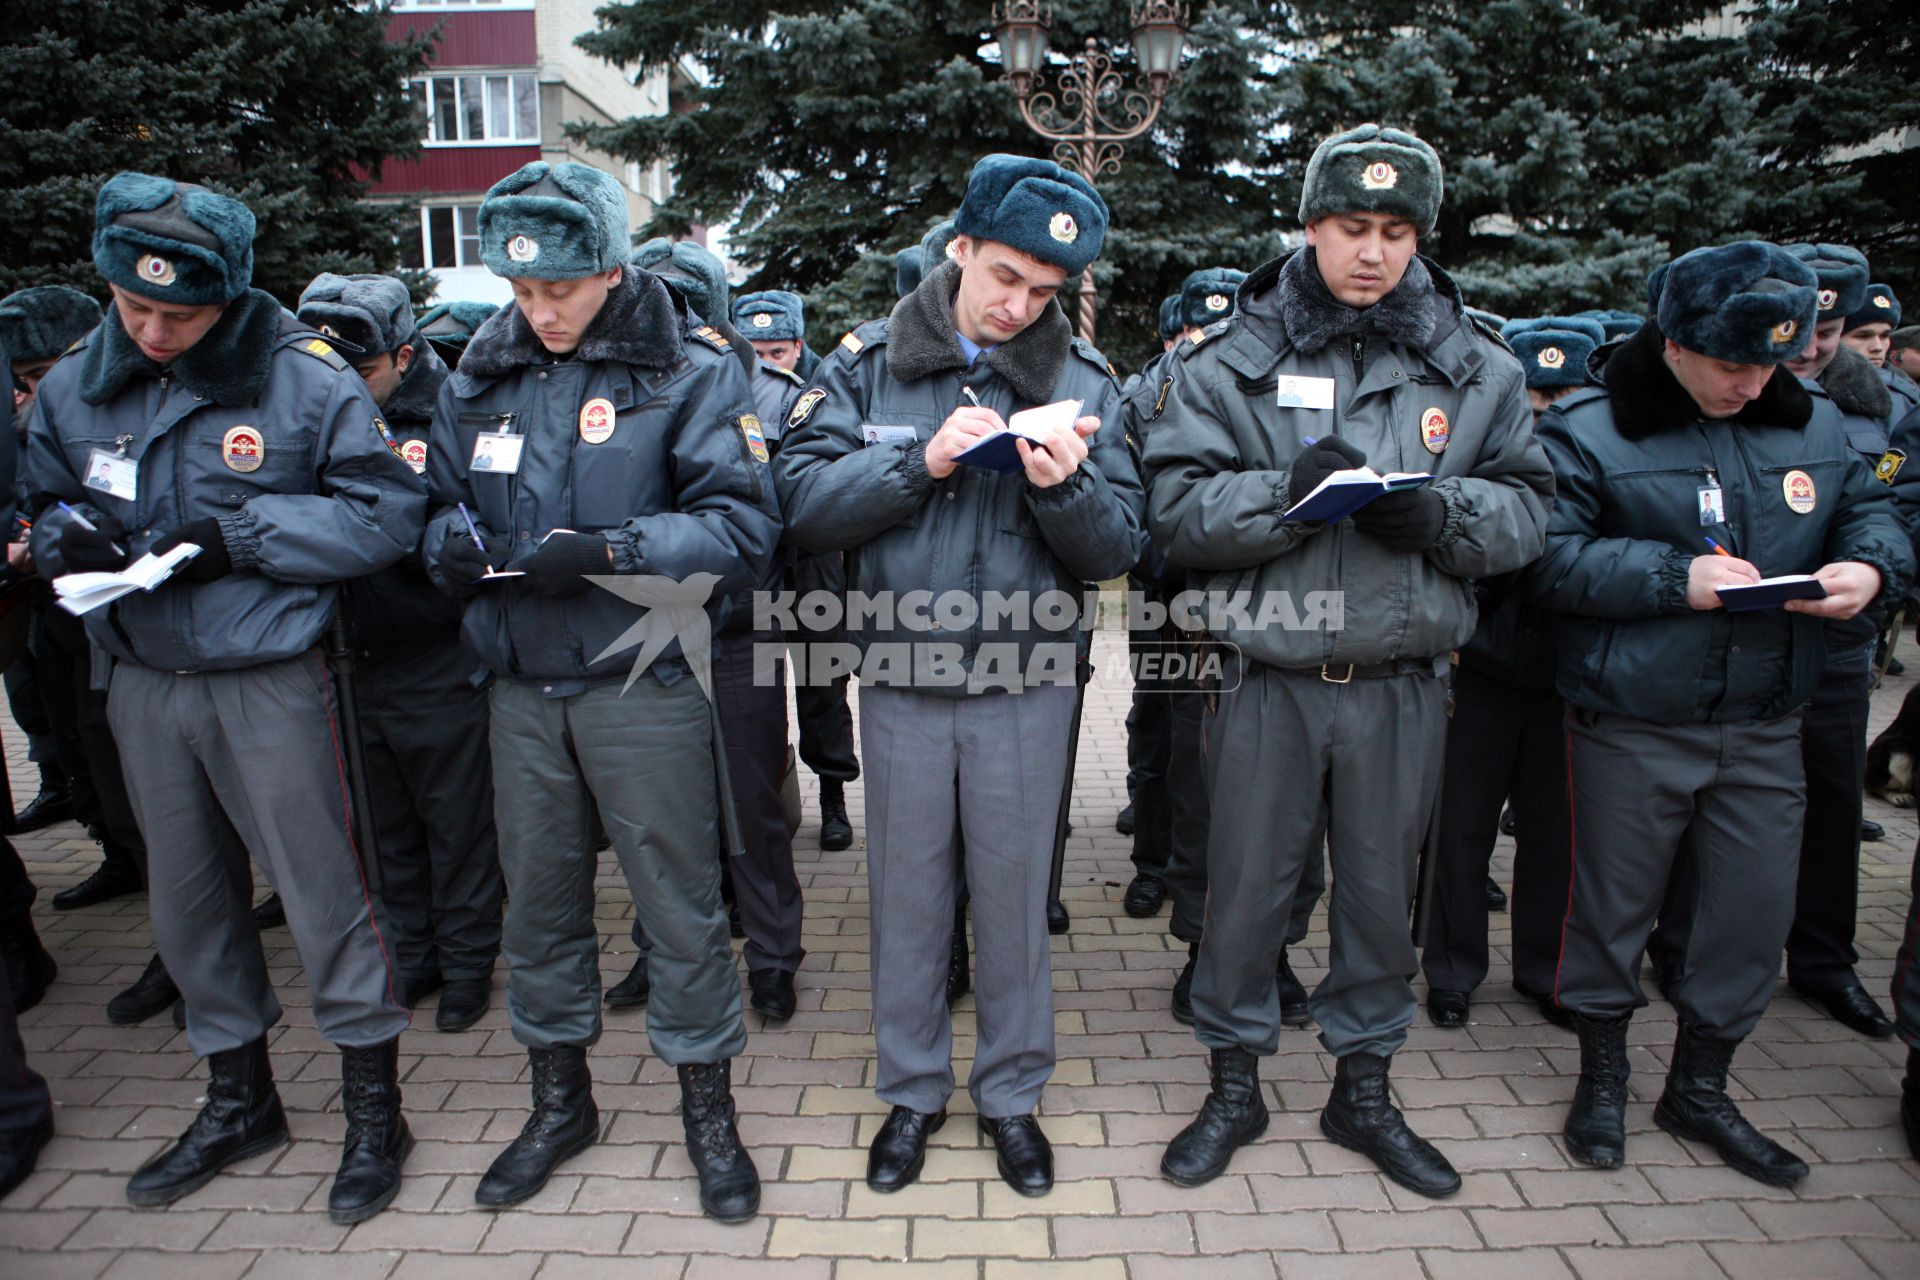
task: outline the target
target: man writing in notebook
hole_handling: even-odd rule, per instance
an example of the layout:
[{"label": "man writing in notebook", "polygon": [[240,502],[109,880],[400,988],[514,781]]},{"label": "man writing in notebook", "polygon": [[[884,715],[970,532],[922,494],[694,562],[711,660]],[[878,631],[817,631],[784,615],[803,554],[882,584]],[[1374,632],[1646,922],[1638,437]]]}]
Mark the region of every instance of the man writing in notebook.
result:
[{"label": "man writing in notebook", "polygon": [[[824,361],[792,411],[775,470],[790,540],[806,552],[847,551],[849,588],[873,597],[929,591],[940,604],[927,626],[902,609],[877,621],[849,618],[849,632],[862,649],[861,742],[867,773],[878,1095],[894,1107],[869,1153],[868,1185],[890,1193],[918,1177],[928,1135],[942,1125],[954,1083],[946,987],[956,886],[955,838],[964,831],[966,878],[974,906],[980,1039],[968,1085],[1006,1181],[1020,1194],[1042,1195],[1052,1187],[1052,1151],[1032,1114],[1055,1061],[1046,902],[1084,619],[1050,629],[1040,621],[1046,592],[1078,601],[1085,585],[1127,572],[1142,549],[1139,483],[1118,423],[1118,392],[1105,359],[1072,332],[1053,295],[1100,252],[1108,211],[1088,182],[1048,161],[994,154],[975,165],[958,218],[953,260],[936,267],[887,319],[860,326]],[[1080,400],[1079,419],[1017,444],[1018,467],[1006,475],[959,460],[1020,409]]]},{"label": "man writing in notebook", "polygon": [[[1441,776],[1447,659],[1474,630],[1473,579],[1522,567],[1539,552],[1552,483],[1534,438],[1523,375],[1512,355],[1464,314],[1458,288],[1416,248],[1434,228],[1441,199],[1441,163],[1424,141],[1369,124],[1322,142],[1308,167],[1300,212],[1308,247],[1258,269],[1240,286],[1234,318],[1184,340],[1145,452],[1151,536],[1170,560],[1189,569],[1189,587],[1251,594],[1248,613],[1208,619],[1212,634],[1235,649],[1204,731],[1211,771],[1207,914],[1191,991],[1197,1036],[1212,1052],[1212,1087],[1196,1120],[1169,1145],[1161,1169],[1172,1182],[1194,1186],[1223,1174],[1235,1150],[1266,1130],[1256,1058],[1275,1052],[1283,1019],[1274,972],[1296,886],[1324,831],[1333,875],[1331,970],[1309,1003],[1337,1072],[1321,1130],[1420,1195],[1450,1195],[1460,1180],[1442,1154],[1412,1132],[1387,1096],[1387,1068],[1417,1010],[1408,912]],[[1291,523],[1282,515],[1335,471],[1368,463],[1377,472],[1433,472],[1433,481],[1378,497],[1346,519]],[[1342,603],[1337,622],[1261,625],[1262,605],[1331,590]],[[1286,378],[1299,405],[1277,404]]]},{"label": "man writing in notebook", "polygon": [[[1851,446],[1837,410],[1782,367],[1804,350],[1818,318],[1820,280],[1814,268],[1771,243],[1748,241],[1686,253],[1654,274],[1654,315],[1600,368],[1601,383],[1554,405],[1539,424],[1560,487],[1544,552],[1527,585],[1554,618],[1558,690],[1566,701],[1574,876],[1561,935],[1554,999],[1576,1016],[1582,1070],[1564,1130],[1568,1151],[1584,1164],[1614,1168],[1624,1161],[1628,1018],[1643,1004],[1639,961],[1671,874],[1685,875],[1683,939],[1667,990],[1680,1024],[1654,1122],[1677,1137],[1708,1145],[1742,1174],[1785,1187],[1808,1174],[1801,1159],[1752,1128],[1725,1093],[1732,1054],[1767,1009],[1792,917],[1806,801],[1802,719],[1826,661],[1823,623],[1854,617],[1883,594],[1897,599],[1913,569],[1912,549],[1888,488]],[[1789,573],[1814,575],[1825,596],[1735,612],[1720,593]]]}]

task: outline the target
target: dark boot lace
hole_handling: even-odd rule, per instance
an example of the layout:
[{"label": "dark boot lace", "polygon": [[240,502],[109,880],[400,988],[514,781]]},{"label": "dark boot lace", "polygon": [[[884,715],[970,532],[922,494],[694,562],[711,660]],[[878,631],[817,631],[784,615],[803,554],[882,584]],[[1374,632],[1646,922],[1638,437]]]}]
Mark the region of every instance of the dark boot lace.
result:
[{"label": "dark boot lace", "polygon": [[683,1123],[689,1142],[699,1148],[703,1156],[719,1167],[729,1165],[737,1158],[740,1149],[734,1127],[734,1107],[730,1092],[730,1074],[725,1064],[695,1064],[681,1068],[683,1087]]}]

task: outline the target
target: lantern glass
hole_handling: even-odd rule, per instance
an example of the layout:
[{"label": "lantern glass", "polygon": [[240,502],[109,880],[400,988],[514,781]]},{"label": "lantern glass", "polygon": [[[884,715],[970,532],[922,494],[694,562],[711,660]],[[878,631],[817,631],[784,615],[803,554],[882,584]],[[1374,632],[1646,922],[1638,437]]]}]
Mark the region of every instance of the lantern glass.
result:
[{"label": "lantern glass", "polygon": [[1170,20],[1156,20],[1143,23],[1134,30],[1133,35],[1136,54],[1146,74],[1157,79],[1170,79],[1179,65],[1184,43],[1184,32],[1178,24]]},{"label": "lantern glass", "polygon": [[993,30],[1000,45],[1004,67],[1009,74],[1019,77],[1030,77],[1045,63],[1048,29],[1041,20],[1038,5],[1012,0],[998,14],[1000,20]]}]

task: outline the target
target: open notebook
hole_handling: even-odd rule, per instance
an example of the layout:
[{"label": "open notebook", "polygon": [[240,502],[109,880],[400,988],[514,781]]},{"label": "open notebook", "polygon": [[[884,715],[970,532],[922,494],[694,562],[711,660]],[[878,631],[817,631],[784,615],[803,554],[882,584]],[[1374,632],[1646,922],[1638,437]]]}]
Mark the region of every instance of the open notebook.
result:
[{"label": "open notebook", "polygon": [[67,574],[54,579],[52,584],[60,606],[75,615],[82,615],[135,591],[151,591],[174,574],[179,566],[200,553],[202,548],[194,543],[182,543],[159,555],[149,553],[122,570],[114,572],[87,572]]},{"label": "open notebook", "polygon": [[1080,415],[1083,401],[1069,400],[1027,409],[1013,414],[1007,421],[1007,430],[992,433],[955,457],[956,462],[1005,475],[1024,471],[1016,441],[1022,438],[1032,442],[1044,439],[1059,425],[1070,430]]},{"label": "open notebook", "polygon": [[1303,499],[1293,504],[1281,517],[1286,521],[1340,521],[1386,493],[1423,486],[1433,479],[1430,473],[1390,473],[1382,475],[1366,467],[1336,470]]}]

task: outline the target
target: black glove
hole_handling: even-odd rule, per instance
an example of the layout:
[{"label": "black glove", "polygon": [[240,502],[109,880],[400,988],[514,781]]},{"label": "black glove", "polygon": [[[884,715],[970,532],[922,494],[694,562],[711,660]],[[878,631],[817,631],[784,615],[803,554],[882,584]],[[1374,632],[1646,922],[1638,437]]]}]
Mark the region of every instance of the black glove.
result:
[{"label": "black glove", "polygon": [[1407,553],[1420,551],[1433,544],[1443,528],[1446,512],[1445,501],[1428,487],[1395,491],[1381,496],[1355,512],[1352,518],[1356,526],[1393,551]]},{"label": "black glove", "polygon": [[577,597],[591,590],[594,584],[585,579],[587,574],[606,575],[614,572],[608,553],[609,544],[605,537],[567,532],[552,533],[522,566],[526,574],[525,583],[539,594],[561,599]]},{"label": "black glove", "polygon": [[1365,466],[1367,460],[1365,452],[1339,437],[1323,437],[1306,449],[1295,458],[1289,473],[1287,508],[1291,508],[1310,494],[1335,471]]},{"label": "black glove", "polygon": [[219,522],[213,518],[206,518],[183,525],[154,543],[150,549],[152,554],[161,554],[183,543],[192,543],[200,547],[202,551],[177,570],[175,576],[197,583],[211,582],[232,573],[233,566]]},{"label": "black glove", "polygon": [[96,527],[92,529],[83,528],[77,521],[68,523],[61,533],[57,544],[60,557],[67,572],[114,572],[124,567],[129,561],[124,525],[110,516],[101,516],[95,521]]},{"label": "black glove", "polygon": [[488,556],[476,545],[470,536],[463,532],[453,532],[447,537],[440,551],[439,564],[449,594],[458,599],[467,599],[480,590],[479,580],[490,568]]}]

